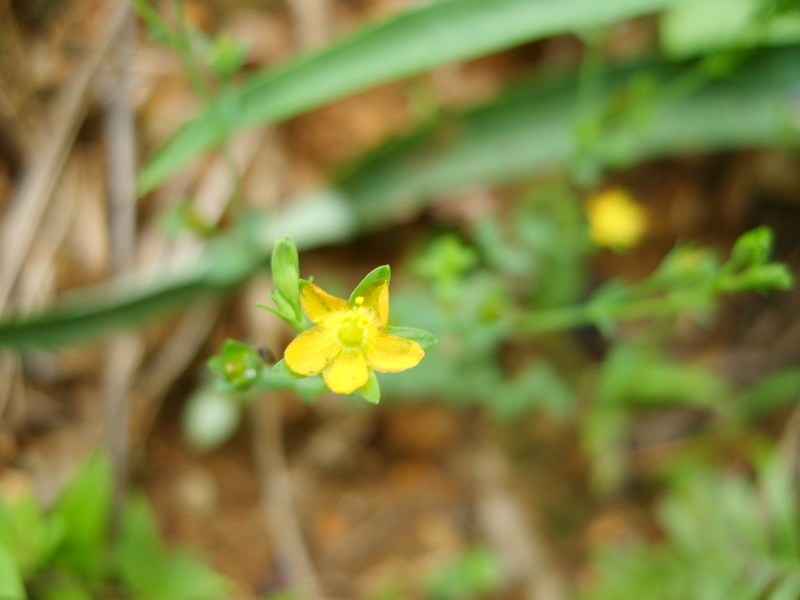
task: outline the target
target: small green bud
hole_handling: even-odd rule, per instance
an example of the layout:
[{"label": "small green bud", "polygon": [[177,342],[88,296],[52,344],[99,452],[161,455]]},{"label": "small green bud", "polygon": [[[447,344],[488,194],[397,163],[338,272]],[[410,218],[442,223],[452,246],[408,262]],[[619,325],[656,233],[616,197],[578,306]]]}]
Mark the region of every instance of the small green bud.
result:
[{"label": "small green bud", "polygon": [[718,258],[708,249],[686,246],[676,248],[665,258],[655,274],[659,282],[671,286],[683,286],[700,284],[711,281],[717,273],[719,266]]},{"label": "small green bud", "polygon": [[755,266],[740,274],[728,276],[721,279],[716,287],[721,291],[732,292],[753,290],[761,292],[766,292],[772,290],[785,290],[791,288],[793,283],[793,278],[787,266],[781,263],[771,263]]},{"label": "small green bud", "polygon": [[763,264],[768,261],[772,250],[773,242],[773,235],[771,230],[765,226],[761,226],[746,233],[740,236],[732,248],[730,258],[726,266],[727,269],[734,270],[741,269],[751,265],[758,265]]},{"label": "small green bud", "polygon": [[223,79],[228,78],[237,72],[243,65],[247,56],[248,50],[248,46],[229,37],[223,36],[214,40],[208,53],[207,59],[215,74]]},{"label": "small green bud", "polygon": [[[275,242],[271,263],[273,281],[277,292],[291,308],[294,314],[290,315],[294,320],[300,320],[302,316],[300,301],[299,268],[299,255],[294,241],[289,237],[285,237]],[[280,309],[285,308],[279,304]]]},{"label": "small green bud", "polygon": [[457,280],[477,264],[478,258],[474,249],[461,241],[457,236],[450,234],[438,238],[430,247],[422,258],[417,262],[417,270],[422,277],[435,282]]},{"label": "small green bud", "polygon": [[208,366],[218,377],[218,382],[221,388],[228,390],[245,390],[249,388],[257,381],[264,364],[260,354],[255,350],[244,343],[229,339],[223,345],[221,352],[209,360]]}]

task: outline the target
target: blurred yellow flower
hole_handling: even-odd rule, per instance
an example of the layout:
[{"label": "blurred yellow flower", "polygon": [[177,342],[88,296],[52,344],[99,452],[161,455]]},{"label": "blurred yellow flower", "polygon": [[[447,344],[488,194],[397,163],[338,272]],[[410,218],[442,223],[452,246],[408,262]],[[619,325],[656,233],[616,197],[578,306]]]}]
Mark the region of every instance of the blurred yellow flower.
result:
[{"label": "blurred yellow flower", "polygon": [[327,386],[336,393],[348,394],[363,387],[367,383],[371,371],[388,372],[402,371],[417,365],[425,354],[422,346],[415,341],[390,334],[388,326],[389,302],[388,280],[381,279],[349,302],[326,293],[313,283],[303,281],[300,296],[302,308],[315,326],[299,335],[285,350],[285,361],[290,370],[305,377],[321,373]]},{"label": "blurred yellow flower", "polygon": [[586,212],[589,223],[591,237],[598,246],[619,249],[631,248],[638,245],[646,232],[647,223],[646,214],[644,210],[627,191],[621,188],[611,188],[589,198],[586,205]]}]

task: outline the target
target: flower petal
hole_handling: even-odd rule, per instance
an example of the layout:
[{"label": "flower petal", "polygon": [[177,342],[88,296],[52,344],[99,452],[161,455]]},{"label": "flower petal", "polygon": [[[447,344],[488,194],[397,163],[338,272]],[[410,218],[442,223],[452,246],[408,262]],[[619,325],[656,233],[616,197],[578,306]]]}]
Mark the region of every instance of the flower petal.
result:
[{"label": "flower petal", "polygon": [[346,301],[329,294],[316,285],[310,282],[304,282],[301,289],[300,296],[301,304],[306,314],[311,321],[318,324],[325,320],[326,318],[348,310],[348,306]]},{"label": "flower petal", "polygon": [[333,362],[341,347],[337,335],[320,327],[313,327],[300,335],[286,347],[284,358],[288,367],[297,374],[306,376],[318,374]]},{"label": "flower petal", "polygon": [[389,293],[388,286],[389,284],[387,280],[382,280],[376,285],[368,289],[363,296],[364,300],[364,306],[373,312],[378,319],[381,327],[385,328],[388,324],[389,310]]},{"label": "flower petal", "polygon": [[323,377],[327,386],[333,391],[340,394],[349,394],[366,384],[369,377],[369,368],[363,352],[357,348],[350,348],[344,347],[327,370],[323,371]]},{"label": "flower petal", "polygon": [[364,351],[368,365],[377,371],[384,372],[396,372],[405,370],[418,364],[424,356],[424,350],[417,342],[396,336],[381,334],[371,336],[367,341]]}]

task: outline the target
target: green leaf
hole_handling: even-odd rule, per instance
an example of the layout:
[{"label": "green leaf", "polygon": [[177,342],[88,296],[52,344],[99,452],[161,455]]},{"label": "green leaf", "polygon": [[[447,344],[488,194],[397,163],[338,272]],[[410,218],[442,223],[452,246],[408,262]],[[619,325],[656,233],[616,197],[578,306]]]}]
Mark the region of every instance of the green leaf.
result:
[{"label": "green leaf", "polygon": [[124,583],[134,589],[147,589],[149,580],[152,576],[153,566],[162,562],[165,551],[154,516],[145,497],[141,495],[135,495],[128,499],[125,508],[124,516],[117,546],[114,556],[116,570],[120,575]]},{"label": "green leaf", "polygon": [[743,234],[736,240],[730,254],[730,258],[725,265],[725,269],[734,270],[756,264],[763,264],[768,261],[772,252],[774,241],[774,236],[772,231],[769,227],[761,226]]},{"label": "green leaf", "polygon": [[374,269],[366,275],[353,291],[348,301],[351,306],[358,297],[367,295],[370,290],[384,282],[389,283],[391,276],[391,271],[389,265],[384,265]]},{"label": "green leaf", "polygon": [[[271,263],[273,280],[278,293],[291,309],[291,314],[297,322],[302,316],[299,289],[299,257],[296,245],[289,236],[276,241],[273,251]],[[283,307],[278,308],[283,312]]]},{"label": "green leaf", "polygon": [[[384,227],[399,214],[412,214],[440,193],[501,182],[527,180],[568,161],[578,148],[572,126],[577,83],[574,78],[559,82],[529,85],[437,126],[425,128],[371,153],[339,178],[334,188],[321,190],[305,198],[296,198],[271,218],[262,236],[265,246],[258,248],[239,240],[226,240],[234,249],[213,242],[197,261],[197,267],[148,285],[119,280],[72,293],[70,302],[63,301],[42,313],[28,316],[13,316],[0,323],[0,345],[17,348],[70,343],[95,336],[122,325],[141,325],[143,319],[196,301],[205,294],[222,294],[255,273],[269,258],[273,241],[289,234],[301,249],[347,240],[362,231]],[[800,46],[761,52],[739,68],[735,78],[708,83],[678,100],[668,94],[656,94],[648,100],[648,119],[608,139],[608,147],[623,149],[629,163],[655,157],[742,147],[795,147],[799,141],[792,127],[792,91],[796,85],[796,66],[800,61]],[[623,100],[632,80],[646,73],[661,89],[681,76],[681,70],[672,65],[654,62],[611,68],[599,84],[601,104]]]},{"label": "green leaf", "polygon": [[53,552],[61,541],[64,531],[63,523],[57,518],[51,518],[38,503],[32,492],[27,492],[16,498],[5,498],[0,494],[0,544],[10,552],[24,579],[35,573],[50,561]]},{"label": "green leaf", "polygon": [[759,265],[755,265],[738,274],[724,274],[715,281],[715,287],[718,291],[727,293],[745,291],[758,291],[762,293],[773,290],[787,290],[792,287],[794,279],[792,274],[787,265],[780,263],[770,263]]},{"label": "green leaf", "polygon": [[63,539],[54,556],[54,561],[87,578],[96,579],[102,575],[106,567],[106,548],[112,493],[112,479],[110,461],[105,455],[94,455],[88,459],[70,483],[53,508],[53,515],[62,522],[64,529]]},{"label": "green leaf", "polygon": [[766,600],[795,600],[800,597],[800,575],[795,573],[787,576],[778,584],[772,590]]},{"label": "green leaf", "polygon": [[60,578],[54,581],[48,582],[46,589],[36,591],[41,594],[42,600],[96,600],[83,585],[74,579],[68,578]]},{"label": "green leaf", "polygon": [[359,394],[366,400],[371,403],[376,404],[380,403],[381,394],[380,387],[374,371],[370,370],[368,382],[358,390]]},{"label": "green leaf", "polygon": [[[257,302],[257,306],[270,312],[282,319],[299,333],[305,329],[302,314],[297,312],[295,306],[289,301],[277,290],[273,290],[270,294],[270,296],[277,308],[274,308]],[[298,279],[298,290],[300,283]]]},{"label": "green leaf", "polygon": [[[412,214],[436,195],[479,185],[528,180],[545,169],[567,163],[580,148],[573,124],[574,99],[578,93],[578,82],[571,78],[527,85],[457,117],[428,127],[388,144],[364,158],[341,177],[335,186],[353,202],[364,229],[378,228],[395,214]],[[640,100],[648,116],[640,122],[631,121],[605,134],[602,159],[617,168],[653,157],[714,149],[779,145],[795,146],[799,139],[787,120],[787,100],[796,84],[796,66],[800,61],[800,47],[761,52],[739,68],[735,78],[707,82],[693,93],[677,98],[669,94],[653,93]],[[656,90],[666,88],[685,77],[684,69],[665,63],[649,62],[611,67],[599,82],[595,102],[589,109],[600,112],[617,103],[624,102],[640,77],[652,78]],[[748,112],[740,110],[743,103],[748,106]]]},{"label": "green leaf", "polygon": [[579,598],[586,600],[662,600],[684,598],[756,600],[797,598],[800,580],[798,573],[800,538],[798,533],[797,488],[791,467],[773,449],[758,466],[756,479],[738,474],[728,465],[718,471],[697,465],[696,458],[688,460],[671,474],[671,490],[661,503],[659,512],[664,538],[652,545],[610,543],[593,570],[599,574]]},{"label": "green leaf", "polygon": [[457,600],[487,596],[500,588],[503,579],[501,566],[497,557],[485,548],[477,547],[469,550],[454,559],[434,574],[427,586],[427,596],[432,600]]},{"label": "green leaf", "polygon": [[286,363],[285,359],[281,359],[277,362],[276,362],[272,369],[272,375],[278,378],[295,380],[303,378],[303,376],[296,373],[291,370]]},{"label": "green leaf", "polygon": [[545,37],[611,24],[620,20],[654,12],[671,4],[675,0],[616,0],[612,3],[593,0],[504,0],[442,0],[419,6],[385,22],[369,27],[342,41],[273,71],[256,75],[237,91],[235,101],[240,111],[233,117],[227,116],[222,124],[214,107],[187,124],[146,163],[140,175],[138,186],[141,193],[147,193],[188,162],[226,139],[231,130],[278,122],[373,86],[419,73],[444,64],[471,59]]},{"label": "green leaf", "polygon": [[152,511],[144,497],[138,496],[128,502],[116,556],[116,563],[124,583],[140,597],[152,600],[217,600],[225,596],[227,582],[224,578],[200,561],[183,552],[170,551],[165,548]]},{"label": "green leaf", "polygon": [[0,597],[4,600],[26,600],[27,596],[21,575],[17,566],[8,550],[0,543]]},{"label": "green leaf", "polygon": [[767,13],[764,9],[766,3],[762,0],[682,0],[671,5],[661,19],[660,26],[662,46],[667,53],[676,58],[683,58],[728,48],[747,47],[757,43],[787,44],[800,42],[800,13],[778,14],[769,19],[764,18]]},{"label": "green leaf", "polygon": [[433,348],[437,344],[438,340],[436,336],[424,330],[408,327],[389,326],[388,330],[390,334],[417,342],[422,348],[426,352]]},{"label": "green leaf", "polygon": [[767,414],[778,409],[794,404],[800,396],[800,367],[791,367],[762,378],[749,389],[738,396],[736,402],[742,412],[750,418],[756,418]]}]

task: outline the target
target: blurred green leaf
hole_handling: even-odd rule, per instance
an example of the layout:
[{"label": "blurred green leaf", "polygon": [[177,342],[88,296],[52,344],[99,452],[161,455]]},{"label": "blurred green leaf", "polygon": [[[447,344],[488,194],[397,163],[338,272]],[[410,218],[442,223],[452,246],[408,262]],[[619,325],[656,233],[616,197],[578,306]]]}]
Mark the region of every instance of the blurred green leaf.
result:
[{"label": "blurred green leaf", "polygon": [[736,399],[741,411],[750,418],[756,418],[767,414],[782,407],[800,402],[800,367],[791,367],[767,376],[761,379],[747,390],[739,394]]},{"label": "blurred green leaf", "polygon": [[502,580],[501,567],[496,557],[486,548],[477,547],[471,549],[456,557],[432,576],[428,584],[426,597],[432,600],[462,600],[481,597],[498,589]]},{"label": "blurred green leaf", "polygon": [[228,585],[225,579],[203,563],[187,554],[168,550],[164,546],[155,519],[147,502],[142,496],[130,500],[126,510],[116,556],[116,564],[124,583],[141,597],[150,600],[218,600],[224,596]]},{"label": "blurred green leaf", "polygon": [[768,3],[763,0],[682,0],[672,4],[661,18],[660,27],[662,46],[667,53],[676,58],[684,58],[727,48],[748,47],[758,43],[788,44],[800,42],[800,11],[768,14],[764,9]]},{"label": "blurred green leaf", "polygon": [[238,111],[221,118],[216,107],[187,124],[162,148],[153,156],[140,173],[139,188],[141,193],[147,193],[192,159],[223,141],[237,129],[282,121],[366,88],[419,73],[440,65],[474,58],[548,36],[586,29],[653,12],[671,4],[674,0],[616,0],[612,2],[597,2],[593,0],[560,0],[556,2],[537,0],[442,0],[421,5],[387,21],[371,26],[340,42],[276,70],[256,75],[237,91],[235,101]]},{"label": "blurred green leaf", "polygon": [[755,481],[738,474],[688,466],[677,473],[670,494],[661,502],[659,514],[665,537],[660,542],[649,544],[635,540],[607,544],[595,553],[594,568],[598,575],[579,597],[580,600],[673,600],[681,598],[698,598],[704,600],[751,600],[796,598],[800,576],[798,512],[796,481],[789,466],[774,452],[758,465]]},{"label": "blurred green leaf", "polygon": [[52,515],[64,525],[64,535],[54,557],[55,562],[88,579],[99,579],[108,568],[106,546],[111,504],[112,484],[111,468],[107,456],[95,455],[88,459],[73,478],[53,508]]},{"label": "blurred green leaf", "polygon": [[0,597],[4,600],[27,600],[27,596],[19,569],[10,552],[6,549],[4,545],[0,544]]},{"label": "blurred green leaf", "polygon": [[730,386],[726,380],[707,369],[697,365],[680,363],[662,355],[654,348],[628,344],[619,344],[612,349],[602,365],[601,378],[598,386],[599,402],[624,406],[678,404],[706,407],[721,406],[720,400],[730,395]]},{"label": "blurred green leaf", "polygon": [[92,594],[82,585],[73,579],[64,577],[52,579],[35,591],[35,597],[44,600],[96,600]]},{"label": "blurred green leaf", "polygon": [[0,497],[0,542],[11,554],[23,577],[31,575],[49,560],[64,534],[64,526],[59,520],[49,518],[40,506],[32,493],[26,493],[22,497],[13,499]]},{"label": "blurred green leaf", "polygon": [[765,226],[761,226],[751,230],[740,236],[736,241],[730,253],[730,257],[725,266],[726,270],[735,270],[756,264],[763,264],[769,259],[772,252],[774,241],[774,235],[771,229]]},{"label": "blurred green leaf", "polygon": [[432,334],[423,330],[409,327],[389,326],[388,329],[389,334],[411,340],[417,342],[423,349],[426,352],[432,349],[437,343],[437,338]]},{"label": "blurred green leaf", "polygon": [[[71,294],[72,298],[39,315],[11,317],[0,323],[0,346],[16,347],[63,344],[97,335],[116,325],[141,324],[142,319],[195,301],[204,294],[225,292],[249,277],[269,260],[273,241],[289,234],[301,249],[347,240],[359,232],[385,226],[399,214],[415,213],[437,194],[476,185],[528,179],[553,166],[564,165],[577,149],[572,123],[577,82],[573,79],[542,85],[532,85],[434,127],[426,128],[373,152],[340,176],[335,186],[294,201],[270,219],[257,244],[236,237],[214,240],[193,268],[151,284],[117,281]],[[613,156],[626,155],[630,163],[657,156],[749,146],[798,146],[800,137],[792,127],[792,92],[797,83],[796,65],[800,62],[800,46],[762,52],[743,65],[735,78],[711,82],[678,101],[666,94],[650,97],[649,119],[643,124],[608,138],[609,151]],[[603,81],[601,103],[614,99],[638,76],[648,72],[663,87],[681,72],[677,67],[650,63],[612,68]]]},{"label": "blurred green leaf", "polygon": [[[345,172],[335,186],[352,203],[365,230],[381,226],[398,214],[412,214],[436,195],[474,186],[529,179],[547,169],[565,165],[579,148],[573,125],[574,100],[577,93],[577,80],[570,78],[523,86],[481,107],[423,129],[378,149]],[[619,167],[659,156],[741,147],[800,146],[800,133],[790,125],[791,101],[797,81],[796,65],[800,62],[800,46],[761,52],[742,65],[734,78],[707,82],[691,94],[678,98],[666,93],[654,93],[644,99],[648,118],[607,133],[603,138],[605,155],[610,167]],[[598,84],[598,93],[590,110],[602,111],[606,105],[620,100],[642,75],[653,79],[655,90],[666,89],[680,78],[684,68],[657,62],[622,65],[609,70]]]}]

